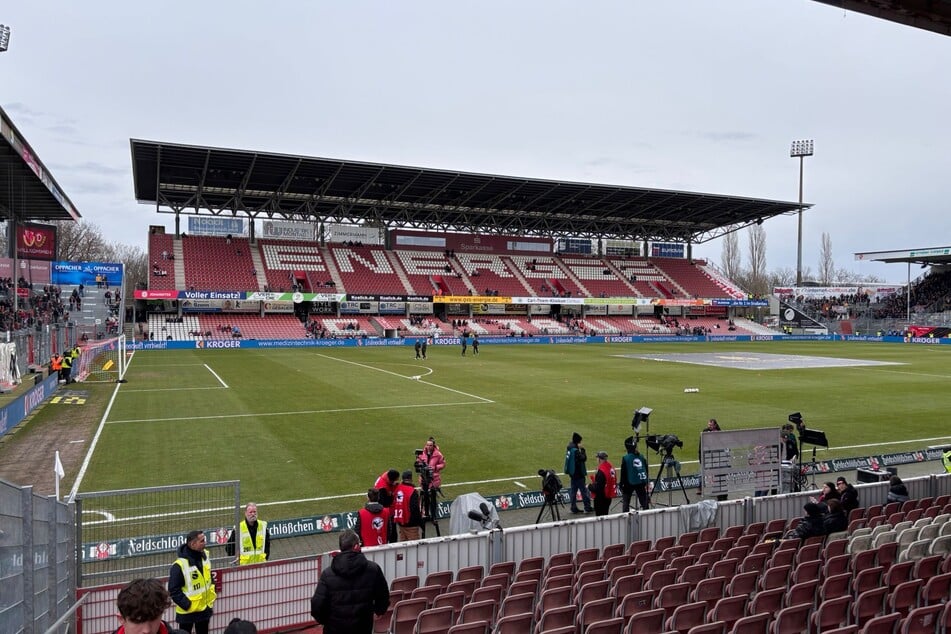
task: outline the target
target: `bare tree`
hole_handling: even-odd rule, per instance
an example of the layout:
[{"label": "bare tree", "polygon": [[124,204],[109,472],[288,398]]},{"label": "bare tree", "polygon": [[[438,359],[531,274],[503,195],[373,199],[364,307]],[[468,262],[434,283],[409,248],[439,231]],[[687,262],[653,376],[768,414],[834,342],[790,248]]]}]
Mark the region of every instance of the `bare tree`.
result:
[{"label": "bare tree", "polygon": [[79,262],[96,262],[107,261],[106,256],[109,248],[98,225],[84,220],[76,222],[70,221],[62,221],[54,223],[57,227],[57,256],[59,260]]},{"label": "bare tree", "polygon": [[818,281],[821,286],[831,286],[837,282],[835,265],[832,253],[832,244],[830,235],[826,232],[822,232],[818,265]]},{"label": "bare tree", "polygon": [[776,287],[786,287],[795,285],[796,277],[796,270],[790,267],[781,267],[774,270],[768,274],[769,284],[771,288]]},{"label": "bare tree", "polygon": [[124,267],[125,286],[130,297],[138,284],[142,284],[144,288],[148,281],[148,255],[140,247],[121,244],[115,244],[107,247],[104,261],[118,263],[122,263]]},{"label": "bare tree", "polygon": [[761,225],[757,224],[748,227],[748,243],[749,265],[747,270],[748,278],[748,290],[752,293],[758,295],[765,295],[769,293],[766,266],[766,233]]},{"label": "bare tree", "polygon": [[721,260],[721,267],[725,275],[732,280],[736,280],[741,272],[741,255],[738,236],[737,232],[730,232],[724,236],[722,245]]}]

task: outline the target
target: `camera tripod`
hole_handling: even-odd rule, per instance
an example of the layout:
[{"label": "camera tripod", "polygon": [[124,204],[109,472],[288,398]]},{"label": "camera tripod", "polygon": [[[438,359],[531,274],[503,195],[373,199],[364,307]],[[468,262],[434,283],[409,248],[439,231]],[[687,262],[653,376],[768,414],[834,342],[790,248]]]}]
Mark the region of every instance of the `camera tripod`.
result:
[{"label": "camera tripod", "polygon": [[558,493],[543,491],[544,503],[540,509],[535,523],[539,525],[546,510],[547,509],[550,513],[551,521],[555,522],[561,520],[559,508],[563,503],[558,499]]},{"label": "camera tripod", "polygon": [[[653,498],[654,494],[658,489],[665,466],[666,467],[668,480],[672,479],[672,475],[676,469],[676,476],[685,499],[685,503],[689,504],[689,501],[677,462],[673,455],[672,449],[667,449],[665,455],[662,457],[660,465],[650,493],[652,503],[654,503]],[[673,506],[672,497],[672,487],[667,490],[668,496],[668,500],[667,507]]]},{"label": "camera tripod", "polygon": [[426,527],[427,523],[432,523],[435,528],[437,537],[441,537],[440,527],[438,521],[438,509],[437,496],[442,491],[437,487],[432,487],[429,482],[424,482],[421,488],[420,495],[420,500],[422,508],[422,537],[426,539]]}]

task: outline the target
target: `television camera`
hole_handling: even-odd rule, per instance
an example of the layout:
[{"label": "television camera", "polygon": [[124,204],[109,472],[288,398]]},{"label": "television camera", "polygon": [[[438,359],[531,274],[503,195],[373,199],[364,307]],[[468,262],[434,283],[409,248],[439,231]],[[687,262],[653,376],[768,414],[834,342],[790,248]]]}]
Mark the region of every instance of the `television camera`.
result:
[{"label": "television camera", "polygon": [[420,475],[421,487],[425,490],[429,490],[434,476],[434,469],[427,464],[426,460],[422,456],[424,452],[422,449],[414,449],[415,459],[414,469],[416,473]]},{"label": "television camera", "polygon": [[426,523],[431,522],[436,530],[437,536],[441,536],[440,528],[438,522],[438,507],[437,496],[442,494],[441,489],[433,486],[433,480],[435,473],[434,469],[427,464],[423,454],[423,449],[414,449],[415,456],[414,471],[420,476],[421,502],[423,521],[422,532],[425,539]]},{"label": "television camera", "polygon": [[558,498],[558,494],[563,488],[563,483],[553,469],[539,469],[537,472],[541,479],[541,489],[543,496],[543,504],[536,519],[536,525],[540,522],[546,510],[550,511],[551,521],[560,521],[559,505],[561,502]]},{"label": "television camera", "polygon": [[646,442],[648,447],[658,453],[664,452],[668,457],[673,453],[674,447],[683,448],[684,444],[682,440],[677,436],[672,434],[664,435],[651,435],[647,437]]}]

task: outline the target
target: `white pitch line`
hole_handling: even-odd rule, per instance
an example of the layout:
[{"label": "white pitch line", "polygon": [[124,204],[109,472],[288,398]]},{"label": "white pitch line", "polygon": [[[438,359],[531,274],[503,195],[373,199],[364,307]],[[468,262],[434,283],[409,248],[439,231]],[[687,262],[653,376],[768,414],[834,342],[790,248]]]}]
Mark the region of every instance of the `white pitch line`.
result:
[{"label": "white pitch line", "polygon": [[215,386],[210,387],[198,387],[176,388],[165,388],[143,389],[128,389],[123,391],[123,393],[140,393],[145,392],[182,391],[205,390],[219,390],[227,388],[228,386],[221,387]]},{"label": "white pitch line", "polygon": [[[408,377],[394,372],[373,366],[334,357],[322,354],[317,354],[317,356],[331,360],[354,365],[359,367],[384,373],[401,378],[412,380],[412,377]],[[482,401],[488,403],[495,404],[492,400],[469,393],[458,390],[426,381],[420,381],[418,382],[428,385]]]},{"label": "white pitch line", "polygon": [[342,408],[317,410],[290,411],[204,416],[196,416],[161,418],[119,420],[115,421],[108,421],[108,424],[154,422],[230,419],[237,418],[284,416],[307,414],[320,414],[399,409],[421,408],[488,404],[493,403],[490,401],[458,402],[438,403],[382,406],[350,408]]},{"label": "white pitch line", "polygon": [[88,468],[99,439],[103,430],[112,407],[118,394],[121,383],[116,383],[113,393],[104,412],[99,425],[74,482],[69,497],[69,502],[74,502],[85,474]]},{"label": "white pitch line", "polygon": [[229,386],[222,380],[220,376],[216,373],[206,364],[204,364],[204,366],[221,384],[224,388],[228,388]]},{"label": "white pitch line", "polygon": [[877,368],[873,366],[858,366],[858,367],[872,371],[886,373],[890,373],[904,375],[922,376],[932,378],[947,379],[950,375],[935,374],[915,372],[909,372],[897,370],[889,370]]}]

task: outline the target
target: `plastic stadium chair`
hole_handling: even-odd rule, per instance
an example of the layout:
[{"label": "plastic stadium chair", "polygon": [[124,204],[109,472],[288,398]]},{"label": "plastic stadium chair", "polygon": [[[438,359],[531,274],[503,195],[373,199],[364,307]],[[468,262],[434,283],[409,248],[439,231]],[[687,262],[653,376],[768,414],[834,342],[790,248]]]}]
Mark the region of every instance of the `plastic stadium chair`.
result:
[{"label": "plastic stadium chair", "polygon": [[628,547],[626,551],[632,562],[638,554],[652,550],[652,544],[650,540],[638,540],[631,543]]},{"label": "plastic stadium chair", "polygon": [[485,621],[491,625],[494,624],[499,603],[491,601],[476,601],[470,602],[464,605],[457,619],[457,623],[467,623],[477,621]]},{"label": "plastic stadium chair", "polygon": [[538,600],[535,609],[535,620],[540,619],[543,612],[552,608],[564,606],[570,603],[572,599],[571,588],[566,586],[543,591]]},{"label": "plastic stadium chair", "polygon": [[475,590],[467,602],[468,603],[491,601],[497,605],[501,603],[506,594],[504,589],[500,586],[489,586],[487,587],[480,587]]},{"label": "plastic stadium chair", "polygon": [[576,618],[576,624],[578,631],[584,632],[588,626],[596,622],[614,618],[614,600],[612,596],[608,598],[592,600],[586,603],[580,603],[581,607]]},{"label": "plastic stadium chair", "polygon": [[419,577],[415,575],[397,577],[392,580],[390,584],[390,591],[396,591],[403,590],[401,591],[411,592],[419,586]]},{"label": "plastic stadium chair", "polygon": [[760,590],[770,590],[776,588],[786,589],[792,575],[792,565],[783,565],[769,568],[766,569],[760,577],[758,584]]},{"label": "plastic stadium chair", "polygon": [[615,615],[622,618],[629,619],[634,615],[652,610],[656,595],[653,591],[647,590],[629,594],[620,599],[615,611]]},{"label": "plastic stadium chair", "polygon": [[945,607],[943,603],[935,605],[914,608],[902,622],[900,630],[901,634],[932,634],[938,631],[939,624],[942,613]]},{"label": "plastic stadium chair", "polygon": [[480,565],[475,565],[462,568],[456,573],[455,581],[463,581],[468,579],[472,579],[480,582],[484,575],[484,567]]},{"label": "plastic stadium chair", "polygon": [[692,628],[704,623],[707,609],[706,602],[683,603],[675,608],[672,614],[667,620],[666,625],[667,630],[674,631],[684,634]]},{"label": "plastic stadium chair", "polygon": [[849,572],[825,578],[820,588],[818,604],[831,599],[847,595],[849,595],[852,576]]},{"label": "plastic stadium chair", "polygon": [[664,609],[666,613],[669,617],[678,606],[689,601],[690,585],[685,583],[680,584],[672,584],[660,589],[655,600],[655,607]]},{"label": "plastic stadium chair", "polygon": [[521,560],[518,564],[517,573],[529,570],[535,570],[544,571],[545,561],[544,557],[537,556],[539,557],[531,557]]},{"label": "plastic stadium chair", "polygon": [[706,566],[701,564],[694,564],[689,566],[688,566],[681,571],[677,579],[678,582],[684,582],[694,584],[694,585],[707,578],[707,574],[710,569]]},{"label": "plastic stadium chair", "polygon": [[783,601],[786,591],[785,587],[763,590],[755,594],[750,604],[749,611],[750,614],[759,614],[763,613],[773,615],[777,613],[783,606]]},{"label": "plastic stadium chair", "polygon": [[540,633],[561,628],[569,627],[574,628],[578,610],[577,604],[569,604],[548,609],[543,612],[540,617],[536,626],[536,632]]},{"label": "plastic stadium chair", "polygon": [[500,618],[516,614],[533,614],[535,603],[535,595],[531,594],[519,594],[506,596],[499,610],[498,617]]},{"label": "plastic stadium chair", "polygon": [[456,618],[467,600],[465,594],[461,591],[454,591],[452,592],[445,592],[436,597],[433,601],[431,609],[442,607],[450,607],[453,612],[453,618]]},{"label": "plastic stadium chair", "polygon": [[575,554],[571,562],[577,567],[584,563],[597,560],[600,558],[599,551],[597,548],[589,548],[580,550]]},{"label": "plastic stadium chair", "polygon": [[708,619],[712,621],[721,621],[726,623],[728,628],[732,628],[735,622],[746,615],[746,606],[749,598],[745,596],[737,596],[735,597],[724,597],[718,600],[708,615]]},{"label": "plastic stadium chair", "polygon": [[530,593],[534,598],[538,593],[540,582],[536,581],[524,580],[526,581],[515,581],[510,587],[508,591],[509,596]]},{"label": "plastic stadium chair", "polygon": [[894,563],[887,571],[883,579],[883,584],[893,590],[900,584],[913,578],[913,574],[914,562],[903,562],[901,563]]},{"label": "plastic stadium chair", "polygon": [[616,617],[605,619],[591,623],[583,632],[583,634],[621,634],[625,623],[624,619]]},{"label": "plastic stadium chair", "polygon": [[888,587],[880,587],[867,590],[858,595],[855,599],[851,609],[851,622],[856,625],[862,626],[869,620],[874,617],[883,615],[886,608],[886,599],[888,595]]},{"label": "plastic stadium chair", "polygon": [[615,597],[618,604],[622,598],[628,594],[643,590],[644,580],[642,575],[636,574],[634,575],[629,575],[619,578],[613,585],[611,591],[611,595]]},{"label": "plastic stadium chair", "polygon": [[461,592],[465,595],[467,602],[478,585],[479,581],[470,578],[470,579],[457,580],[448,585],[444,593]]},{"label": "plastic stadium chair", "polygon": [[792,572],[792,577],[790,581],[793,585],[807,581],[819,579],[823,562],[817,560],[815,561],[809,561],[795,566]]},{"label": "plastic stadium chair", "polygon": [[648,632],[657,633],[664,632],[665,617],[665,613],[663,609],[655,609],[638,613],[634,616],[629,618],[624,630],[624,634],[642,634]]},{"label": "plastic stadium chair", "polygon": [[415,625],[414,634],[441,634],[445,632],[454,624],[453,617],[453,611],[451,607],[447,606],[439,608],[433,608],[421,611],[418,616]]},{"label": "plastic stadium chair", "polygon": [[892,613],[870,619],[861,630],[862,634],[894,634],[902,616],[896,613]]},{"label": "plastic stadium chair", "polygon": [[613,557],[627,554],[627,546],[623,543],[618,543],[605,546],[602,551],[600,558],[606,562]]},{"label": "plastic stadium chair", "polygon": [[453,580],[453,571],[435,571],[428,574],[425,579],[423,586],[428,586],[437,585],[446,588]]},{"label": "plastic stadium chair", "polygon": [[924,585],[924,581],[920,579],[914,579],[899,584],[891,590],[887,600],[890,611],[897,613],[904,617],[914,608],[918,606],[920,593]]},{"label": "plastic stadium chair", "polygon": [[851,595],[845,595],[820,601],[816,610],[812,613],[811,618],[812,630],[816,632],[823,632],[829,629],[845,626],[849,624],[849,612],[852,600]]},{"label": "plastic stadium chair", "polygon": [[800,604],[783,608],[776,613],[776,618],[770,628],[770,634],[802,634],[808,631],[810,614],[812,608],[811,604]]},{"label": "plastic stadium chair", "polygon": [[475,621],[475,622],[456,624],[449,628],[446,634],[486,634],[489,632],[490,628],[489,624],[483,621]]},{"label": "plastic stadium chair", "polygon": [[492,564],[488,572],[489,575],[502,574],[506,575],[510,581],[514,575],[516,564],[514,561],[504,561]]},{"label": "plastic stadium chair", "polygon": [[928,606],[940,603],[948,602],[951,597],[951,573],[939,574],[927,580],[920,594],[920,598],[923,605]]},{"label": "plastic stadium chair", "polygon": [[410,598],[399,602],[395,606],[392,615],[389,630],[391,634],[412,634],[416,624],[418,616],[421,612],[427,609],[428,603],[425,598]]},{"label": "plastic stadium chair", "polygon": [[819,587],[819,582],[817,578],[813,578],[812,580],[796,583],[790,587],[785,599],[785,603],[787,607],[806,604],[810,606],[814,606]]},{"label": "plastic stadium chair", "polygon": [[764,614],[758,614],[756,615],[746,616],[740,619],[736,622],[731,630],[731,634],[763,634],[766,632],[770,622],[770,615]]},{"label": "plastic stadium chair", "polygon": [[926,580],[938,574],[942,558],[939,556],[926,556],[916,561],[913,570],[913,577]]},{"label": "plastic stadium chair", "polygon": [[[610,594],[610,583],[607,579],[588,583],[581,587],[575,594],[575,602],[582,606],[586,605],[588,602],[607,598]],[[611,599],[613,608],[614,597],[612,595]]]},{"label": "plastic stadium chair", "polygon": [[691,595],[691,599],[696,602],[703,602],[707,604],[708,609],[712,609],[717,602],[723,598],[726,586],[726,578],[722,577],[712,577],[700,581],[695,585]]},{"label": "plastic stadium chair", "polygon": [[427,604],[427,608],[431,606],[434,599],[444,591],[443,586],[434,585],[432,586],[421,586],[412,591],[411,596],[412,599],[422,598],[426,600]]},{"label": "plastic stadium chair", "polygon": [[736,596],[741,595],[750,596],[755,592],[759,574],[758,572],[742,572],[735,575],[729,582],[727,589],[727,594],[731,596]]},{"label": "plastic stadium chair", "polygon": [[554,566],[567,565],[573,565],[574,557],[574,553],[568,552],[562,552],[550,556],[545,568],[545,574],[547,575],[549,570]]},{"label": "plastic stadium chair", "polygon": [[532,631],[533,615],[529,614],[522,614],[508,615],[500,618],[496,624],[493,634],[526,634]]},{"label": "plastic stadium chair", "polygon": [[699,625],[698,625],[690,629],[687,634],[726,634],[727,630],[726,623],[722,621],[714,621]]}]

